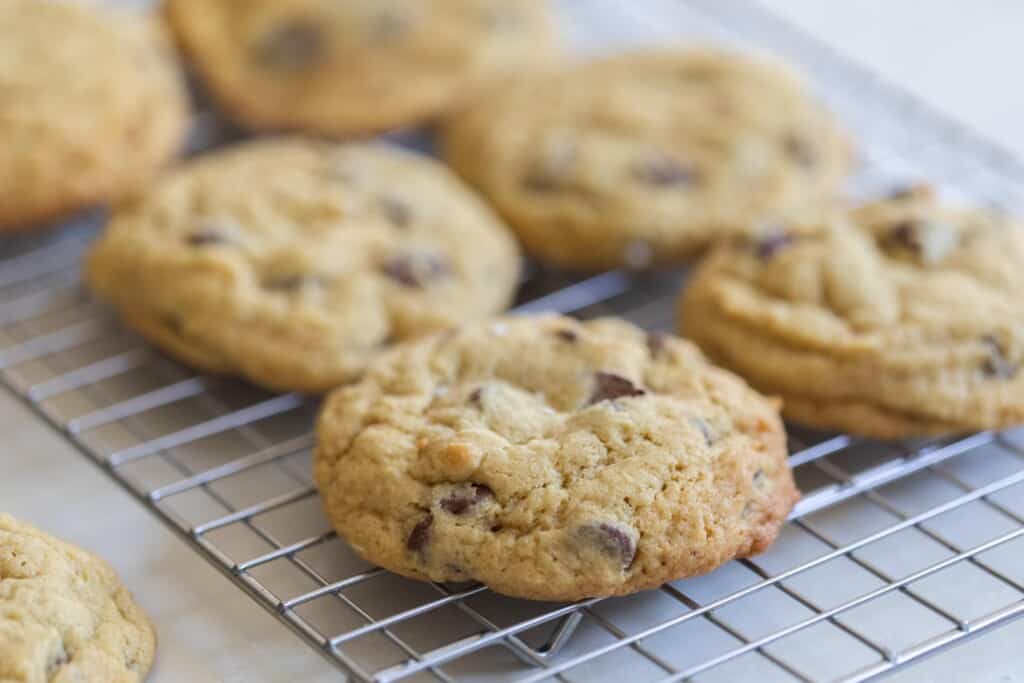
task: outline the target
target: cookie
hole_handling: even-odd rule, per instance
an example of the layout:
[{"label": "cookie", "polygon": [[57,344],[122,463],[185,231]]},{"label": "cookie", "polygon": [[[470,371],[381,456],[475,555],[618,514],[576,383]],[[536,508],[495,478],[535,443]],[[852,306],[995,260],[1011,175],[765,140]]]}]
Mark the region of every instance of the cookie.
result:
[{"label": "cookie", "polygon": [[809,96],[799,79],[782,66],[721,51],[666,51],[618,55],[532,79],[523,79],[472,103],[446,125],[443,146],[445,157],[461,175],[488,197],[516,230],[529,251],[541,260],[571,269],[642,268],[685,261],[726,231],[745,230],[757,218],[831,195],[848,170],[849,152],[845,139],[832,120]]},{"label": "cookie", "polygon": [[180,75],[165,39],[151,24],[95,9],[51,0],[4,0],[0,5],[0,230],[26,229],[94,205],[117,201],[140,190],[182,146],[187,123],[187,100]]},{"label": "cookie", "polygon": [[428,158],[381,144],[340,145],[294,139],[250,142],[197,159],[164,178],[142,201],[118,211],[88,258],[86,279],[95,292],[120,310],[126,323],[171,353],[207,372],[237,374],[274,389],[320,392],[357,377],[369,359],[384,346],[502,310],[509,303],[518,282],[519,258],[514,240],[496,216],[441,165]]},{"label": "cookie", "polygon": [[681,328],[713,359],[746,377],[756,388],[783,397],[787,417],[809,425],[884,439],[1000,428],[1024,422],[1024,230],[1006,217],[980,211],[943,207],[927,188],[915,188],[850,211],[839,209],[769,227],[760,237],[721,246],[700,265],[681,298]]},{"label": "cookie", "polygon": [[132,683],[144,680],[154,659],[155,635],[152,626],[109,565],[100,558],[0,513],[0,680],[14,682]]},{"label": "cookie", "polygon": [[297,130],[329,136],[350,136],[390,130],[421,123],[453,107],[480,84],[490,82],[510,72],[535,68],[556,58],[553,24],[544,0],[286,0],[169,0],[165,12],[182,48],[216,99],[236,121],[252,129]]},{"label": "cookie", "polygon": [[628,593],[655,587],[672,579],[704,573],[732,559],[757,553],[769,546],[798,495],[788,467],[784,431],[774,402],[755,393],[736,377],[710,365],[692,344],[667,334],[645,332],[625,321],[610,319],[581,323],[562,316],[500,318],[397,347],[374,363],[361,381],[329,395],[318,422],[314,475],[327,514],[340,535],[366,560],[411,578],[445,582],[478,581],[505,595],[544,600],[567,600]]}]

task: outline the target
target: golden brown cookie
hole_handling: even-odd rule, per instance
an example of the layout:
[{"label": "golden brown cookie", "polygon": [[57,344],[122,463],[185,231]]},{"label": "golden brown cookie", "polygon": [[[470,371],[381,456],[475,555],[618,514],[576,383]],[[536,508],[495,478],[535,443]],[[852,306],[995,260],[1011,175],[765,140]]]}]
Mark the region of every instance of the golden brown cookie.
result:
[{"label": "golden brown cookie", "polygon": [[716,50],[669,51],[613,56],[497,89],[480,98],[447,124],[443,153],[458,172],[492,201],[517,232],[527,248],[535,257],[569,269],[594,269],[626,266],[638,268],[684,261],[725,233],[746,230],[759,218],[831,195],[845,176],[849,162],[848,145],[833,121],[810,97],[800,80],[781,65]]},{"label": "golden brown cookie", "polygon": [[1024,422],[1024,228],[1001,215],[941,206],[927,188],[916,188],[851,211],[839,209],[772,226],[758,237],[721,246],[702,263],[680,299],[681,328],[715,360],[746,377],[756,388],[782,396],[786,416],[809,425],[884,438],[894,438],[1005,427]]},{"label": "golden brown cookie", "polygon": [[136,683],[144,680],[153,662],[155,646],[155,634],[152,626],[113,571],[103,560],[72,545],[54,538],[7,515],[0,514],[0,681],[35,683]]},{"label": "golden brown cookie", "polygon": [[119,200],[142,189],[182,146],[186,126],[187,102],[180,75],[164,37],[148,23],[69,3],[50,0],[4,0],[0,5],[0,230],[26,229],[92,205]]},{"label": "golden brown cookie", "polygon": [[182,47],[216,99],[239,122],[253,129],[298,130],[330,136],[351,136],[395,129],[420,123],[446,111],[479,86],[511,72],[537,67],[556,58],[552,20],[543,0],[267,0],[168,0],[165,11]]},{"label": "golden brown cookie", "polygon": [[533,599],[562,600],[630,593],[708,571],[732,559],[767,549],[798,495],[787,464],[785,434],[774,402],[757,394],[736,377],[709,364],[693,345],[668,334],[648,334],[623,320],[607,319],[581,323],[565,317],[504,317],[397,347],[374,363],[361,381],[330,394],[319,419],[313,472],[328,516],[340,534],[364,559],[408,577],[435,581],[480,581],[500,593]]},{"label": "golden brown cookie", "polygon": [[257,383],[276,389],[322,392],[357,376],[371,357],[387,345],[504,310],[516,289],[520,263],[515,241],[492,212],[441,165],[428,158],[381,144],[340,145],[296,139],[254,141],[199,158],[165,177],[143,200],[118,212],[88,258],[87,281],[97,294],[120,310],[126,323],[182,359],[207,371],[242,375]]}]

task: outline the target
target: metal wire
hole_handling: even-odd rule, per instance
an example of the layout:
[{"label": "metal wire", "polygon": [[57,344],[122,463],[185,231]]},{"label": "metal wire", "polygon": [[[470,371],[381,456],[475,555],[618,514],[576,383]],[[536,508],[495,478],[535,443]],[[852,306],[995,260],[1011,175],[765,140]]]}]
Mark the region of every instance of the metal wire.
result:
[{"label": "metal wire", "polygon": [[[610,680],[759,679],[864,681],[1024,614],[1024,433],[980,433],[953,439],[893,444],[792,429],[790,459],[804,494],[776,546],[761,556],[633,597],[556,605],[510,600],[479,586],[420,585],[364,564],[336,537],[322,517],[308,473],[312,404],[297,395],[271,395],[229,380],[191,374],[117,326],[77,286],[77,264],[98,216],[46,239],[5,241],[0,250],[0,376],[8,387],[249,595],[331,661],[358,680]],[[693,36],[779,52],[809,70],[823,94],[863,141],[867,160],[850,192],[869,192],[922,176],[981,201],[1021,208],[1024,166],[1000,148],[939,117],[906,94],[825,49],[750,2],[711,0],[573,3],[561,4],[581,48]],[[517,311],[556,310],[585,318],[616,313],[648,327],[669,327],[681,275],[610,272],[581,280],[534,268]],[[848,586],[851,590],[823,596],[820,586]],[[807,637],[829,646],[807,647]]]}]

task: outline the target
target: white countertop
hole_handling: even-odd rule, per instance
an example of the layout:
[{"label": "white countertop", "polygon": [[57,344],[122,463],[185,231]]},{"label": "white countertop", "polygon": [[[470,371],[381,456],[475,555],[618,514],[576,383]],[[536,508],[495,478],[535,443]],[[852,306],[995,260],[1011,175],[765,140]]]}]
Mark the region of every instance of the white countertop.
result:
[{"label": "white countertop", "polygon": [[[183,545],[181,541],[70,446],[31,416],[20,402],[0,391],[0,432],[6,434],[0,488],[0,508],[105,556],[115,566],[159,628],[158,662],[151,680],[157,683],[177,681],[306,681],[339,680],[338,672]],[[1024,156],[1024,126],[1020,125],[1024,94],[1009,66],[1024,63],[1024,44],[1018,35],[1024,22],[1024,4],[997,0],[933,0],[927,4],[881,0],[829,3],[818,0],[763,0],[768,4],[845,52],[880,69],[933,104]],[[1024,657],[1013,655],[1024,641],[1024,620],[893,675],[893,681],[953,681],[954,671],[972,670],[972,681],[1007,683],[1024,680]]]}]

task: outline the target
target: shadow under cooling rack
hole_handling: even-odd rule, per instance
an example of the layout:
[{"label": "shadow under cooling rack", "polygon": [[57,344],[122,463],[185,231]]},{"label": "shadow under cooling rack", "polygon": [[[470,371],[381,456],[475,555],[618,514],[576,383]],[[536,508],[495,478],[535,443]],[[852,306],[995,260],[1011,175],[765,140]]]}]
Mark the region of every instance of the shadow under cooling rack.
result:
[{"label": "shadow under cooling rack", "polygon": [[[42,239],[7,240],[0,247],[0,373],[5,384],[265,608],[344,670],[361,680],[766,681],[861,681],[1024,614],[1024,430],[904,443],[883,443],[791,428],[791,461],[804,496],[774,547],[760,556],[728,564],[714,573],[629,597],[562,605],[509,599],[478,586],[416,583],[363,563],[330,531],[309,477],[310,428],[317,405],[299,395],[273,395],[227,379],[200,375],[172,362],[121,327],[79,287],[79,258],[101,217],[92,217]],[[910,179],[926,178],[973,201],[1020,208],[1024,174],[1016,160],[822,48],[746,1],[561,2],[572,39],[582,51],[693,36],[779,52],[808,69],[824,97],[862,141],[862,164],[850,195],[869,195]],[[585,318],[619,314],[647,328],[673,328],[673,304],[686,272],[641,274],[613,271],[582,279],[533,267],[523,285],[517,311],[555,310]]]}]

